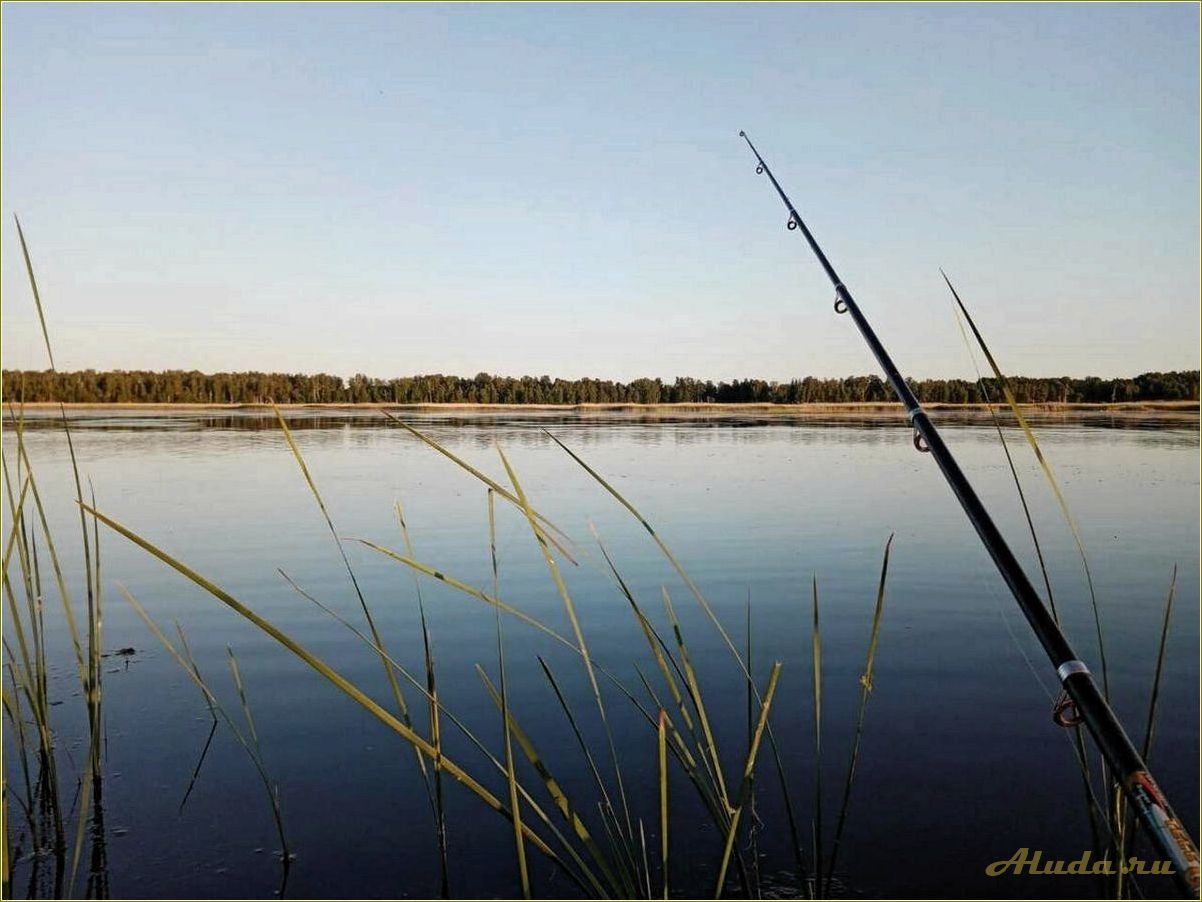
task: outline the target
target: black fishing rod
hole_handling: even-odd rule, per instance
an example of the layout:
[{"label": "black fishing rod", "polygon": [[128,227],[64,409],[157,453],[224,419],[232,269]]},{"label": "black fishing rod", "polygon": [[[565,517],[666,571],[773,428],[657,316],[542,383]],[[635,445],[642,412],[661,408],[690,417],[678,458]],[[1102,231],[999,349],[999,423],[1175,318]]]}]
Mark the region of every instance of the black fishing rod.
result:
[{"label": "black fishing rod", "polygon": [[849,313],[905,408],[914,432],[915,449],[932,455],[989,553],[1050,660],[1065,691],[1055,710],[1054,718],[1062,727],[1085,723],[1119,784],[1160,852],[1172,863],[1175,880],[1186,895],[1197,898],[1199,889],[1199,860],[1196,846],[1164,796],[1094,680],[1086,664],[1079,659],[1041,599],[952,454],[819,245],[764,160],[744,131],[739,132],[758,161],[756,174],[766,174],[789,213],[788,230],[799,230],[835,288],[834,310],[840,314]]}]

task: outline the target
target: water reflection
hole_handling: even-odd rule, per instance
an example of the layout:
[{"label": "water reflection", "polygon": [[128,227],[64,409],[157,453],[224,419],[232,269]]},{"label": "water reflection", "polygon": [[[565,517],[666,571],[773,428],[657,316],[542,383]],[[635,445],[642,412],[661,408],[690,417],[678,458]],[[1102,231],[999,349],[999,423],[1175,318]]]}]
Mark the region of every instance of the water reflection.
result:
[{"label": "water reflection", "polygon": [[[809,412],[752,408],[745,412],[727,408],[712,413],[698,408],[638,410],[626,409],[480,409],[468,411],[395,408],[390,413],[416,425],[483,428],[580,426],[618,428],[624,426],[674,425],[699,430],[767,426],[800,427],[893,428],[906,424],[900,405],[896,410]],[[80,428],[102,430],[153,429],[258,431],[278,429],[274,412],[256,407],[216,412],[200,410],[167,409],[150,412],[135,409],[83,408],[67,411],[72,422]],[[1027,419],[1035,426],[1135,430],[1197,428],[1198,409],[1168,408],[1133,411],[1109,410],[1027,411]],[[283,411],[292,430],[393,428],[386,417],[376,409],[289,408]],[[938,425],[988,425],[993,421],[985,410],[934,407],[929,412]],[[33,408],[24,412],[25,426],[31,430],[54,428],[61,414],[55,409]],[[1010,411],[998,409],[999,420],[1006,426],[1017,426]],[[14,413],[7,408],[4,413],[5,427],[10,427]]]}]

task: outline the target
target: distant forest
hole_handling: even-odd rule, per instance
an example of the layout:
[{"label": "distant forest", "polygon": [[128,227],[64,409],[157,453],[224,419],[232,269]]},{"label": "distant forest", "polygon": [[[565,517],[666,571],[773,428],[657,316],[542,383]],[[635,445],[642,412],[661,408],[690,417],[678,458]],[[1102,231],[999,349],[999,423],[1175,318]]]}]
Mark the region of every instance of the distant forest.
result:
[{"label": "distant forest", "polygon": [[[426,375],[388,379],[252,372],[203,374],[195,371],[92,371],[67,372],[6,370],[2,372],[4,401],[91,403],[239,403],[388,404],[451,403],[509,404],[664,403],[805,403],[888,402],[895,397],[880,377],[819,378],[807,377],[782,383],[750,378],[720,383],[681,377],[670,383],[644,378],[625,383],[589,378],[570,380],[547,377],[504,377],[481,373],[473,377]],[[1008,378],[1019,402],[1115,402],[1199,400],[1199,370],[1170,372],[1149,372],[1130,378]],[[921,401],[928,403],[972,403],[985,401],[976,382],[956,379],[907,380]],[[999,398],[993,379],[984,382],[991,398]]]}]

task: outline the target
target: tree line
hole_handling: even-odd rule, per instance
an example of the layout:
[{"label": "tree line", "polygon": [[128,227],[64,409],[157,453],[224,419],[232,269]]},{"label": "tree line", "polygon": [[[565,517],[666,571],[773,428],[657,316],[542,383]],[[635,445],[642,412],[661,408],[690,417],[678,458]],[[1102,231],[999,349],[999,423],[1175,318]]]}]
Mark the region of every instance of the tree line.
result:
[{"label": "tree line", "polygon": [[[886,402],[895,400],[889,387],[877,375],[840,378],[807,377],[784,382],[747,379],[719,382],[681,377],[670,383],[645,377],[627,383],[589,378],[570,380],[542,376],[506,377],[480,373],[473,378],[434,374],[378,380],[361,374],[345,379],[340,376],[250,372],[204,374],[197,371],[85,371],[68,372],[3,370],[4,402],[261,404],[268,403],[354,404],[359,403],[400,404],[441,403],[524,404],[815,403]],[[1008,381],[1020,403],[1199,400],[1199,370],[1145,373],[1131,378],[1044,378],[1010,377]],[[978,383],[960,379],[907,380],[919,399],[927,403],[978,403],[986,400]],[[1000,397],[993,379],[983,380],[991,400]]]}]

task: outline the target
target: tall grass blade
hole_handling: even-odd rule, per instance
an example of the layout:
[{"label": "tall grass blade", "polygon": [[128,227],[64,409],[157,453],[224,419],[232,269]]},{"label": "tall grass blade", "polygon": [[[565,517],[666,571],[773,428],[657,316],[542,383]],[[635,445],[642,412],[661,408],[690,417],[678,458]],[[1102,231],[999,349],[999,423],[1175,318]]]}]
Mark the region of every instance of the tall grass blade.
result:
[{"label": "tall grass blade", "polygon": [[[57,372],[54,360],[42,302],[26,240],[18,217],[14,214],[14,218],[27,274],[39,319],[51,370]],[[83,505],[82,483],[68,418],[64,405],[60,402],[60,412],[64,433],[67,443],[75,486],[77,503]],[[93,596],[91,551],[85,515],[81,509],[80,517],[87,595],[88,611],[92,609],[94,603]],[[83,688],[86,696],[91,690],[86,683]]]},{"label": "tall grass blade", "polygon": [[633,859],[633,831],[620,764],[603,700],[596,677],[592,661],[573,600],[549,547],[547,534],[539,523],[517,476],[504,451],[498,446],[498,452],[523,512],[526,517],[567,612],[593,693],[594,699],[607,739],[625,820],[625,832],[622,837]]},{"label": "tall grass blade", "polygon": [[822,838],[823,816],[822,803],[823,791],[822,766],[822,648],[819,618],[819,605],[817,579],[814,575],[812,585],[813,592],[811,645],[812,657],[812,692],[815,758],[814,760],[815,778],[813,826],[814,865],[815,871],[815,887],[820,889],[823,885],[823,843]]},{"label": "tall grass blade", "polygon": [[[29,488],[42,532],[51,560],[52,567],[76,659],[81,685],[86,685],[88,671],[84,657],[82,641],[67,587],[66,581],[46,515],[36,480],[23,439],[23,429],[19,421],[16,429],[18,462],[23,461],[29,482]],[[7,570],[7,558],[4,564]]]},{"label": "tall grass blade", "polygon": [[1158,712],[1158,705],[1168,638],[1177,582],[1177,566],[1174,565],[1166,603],[1159,642],[1155,671],[1149,705],[1149,711],[1142,744],[1141,755],[1145,763],[1148,761],[1153,742]]},{"label": "tall grass blade", "polygon": [[[412,575],[418,605],[423,644],[428,714],[431,742],[438,753],[433,761],[432,785],[426,785],[431,802],[439,851],[440,873],[440,896],[445,899],[450,897],[448,836],[441,763],[442,742],[436,674],[432,646],[420,581],[415,571]],[[412,541],[399,497],[395,502],[395,508],[408,557],[415,557]]]},{"label": "tall grass blade", "polygon": [[708,601],[697,585],[649,522],[632,504],[595,470],[551,432],[545,429],[544,432],[614,498],[635,517],[648,533],[689,589],[718,631],[730,651],[749,680],[750,676],[737,648]]},{"label": "tall grass blade", "polygon": [[1074,539],[1086,578],[1095,624],[1104,694],[1108,699],[1109,695],[1108,669],[1105,653],[1105,646],[1099,607],[1086,551],[1079,527],[1056,477],[1015,397],[1007,379],[1002,372],[976,324],[947,275],[940,270],[956,303],[968,324],[992,371],[1010,408],[1021,428],[1051,488]]},{"label": "tall grass blade", "polygon": [[[104,514],[85,505],[86,509],[107,526],[167,565],[264,632],[293,654],[335,687],[432,760],[436,753],[432,745],[364,693],[361,689],[280,629],[247,607],[223,589],[146,539]],[[507,819],[512,817],[504,803],[455,762],[443,755],[444,770],[486,804]],[[527,840],[554,860],[559,858],[537,834],[524,825],[523,829]]]},{"label": "tall grass blade", "polygon": [[[646,640],[674,703],[679,711],[683,722],[699,753],[698,758],[694,759],[672,721],[668,719],[674,739],[678,744],[682,765],[710,810],[721,821],[720,807],[717,802],[719,792],[709,756],[703,751],[706,746],[697,732],[696,725],[680,688],[681,683],[687,685],[686,677],[664,641],[641,608],[621,574],[604,544],[594,530],[600,550],[620,591],[627,600]],[[658,709],[664,706],[641,671],[636,667],[644,686]],[[703,770],[698,770],[696,760],[700,760]]]},{"label": "tall grass blade", "polygon": [[846,823],[852,789],[858,765],[868,699],[874,687],[873,679],[875,659],[882,619],[891,545],[894,537],[891,533],[886,543],[877,592],[870,637],[864,673],[860,678],[861,693],[851,754],[830,857],[827,867],[826,895],[830,894],[839,853]]},{"label": "tall grass blade", "polygon": [[251,709],[238,663],[232,647],[227,646],[228,661],[234,683],[251,739],[258,755],[259,752],[259,740]]},{"label": "tall grass blade", "polygon": [[956,321],[977,377],[977,385],[983,397],[1008,465],[1033,544],[1046,592],[1051,613],[1055,621],[1059,624],[1059,617],[1045,559],[1022,484],[992,398],[980,369],[961,315],[957,309]]},{"label": "tall grass blade", "polygon": [[[1148,715],[1141,747],[1141,756],[1144,762],[1148,762],[1153,742],[1158,713],[1159,698],[1177,579],[1177,566],[1174,564],[1161,628],[1153,682],[1149,702]],[[1126,850],[1134,845],[1140,824],[1131,813],[1120,792],[1116,790],[1113,803],[1114,821],[1119,828],[1115,840],[1117,861],[1126,861]],[[1121,868],[1117,872],[1114,891],[1116,898],[1124,898],[1124,875]]]},{"label": "tall grass blade", "polygon": [[177,814],[182,814],[188,800],[194,789],[197,782],[219,724],[218,720],[214,714],[211,724],[210,729],[190,778],[184,794],[177,809]]},{"label": "tall grass blade", "polygon": [[[378,411],[394,423],[404,429],[475,477],[498,495],[515,506],[521,507],[519,500],[515,495],[433,439],[385,410]],[[556,535],[548,534],[547,539],[562,556],[573,564],[578,563],[573,556],[555,536],[560,536],[565,541],[571,542],[564,532],[539,512],[533,511],[534,517]]]},{"label": "tall grass blade", "polygon": [[10,659],[3,664],[9,675],[11,690],[7,687],[0,687],[3,700],[4,713],[16,734],[17,755],[23,780],[24,794],[24,802],[18,795],[19,802],[24,810],[35,845],[37,841],[37,825],[34,819],[30,805],[33,799],[33,784],[28,755],[30,744],[25,728],[24,715],[21,707],[19,691],[11,662],[13,657],[8,642],[4,641],[3,646]]},{"label": "tall grass blade", "polygon": [[650,899],[654,896],[651,884],[651,868],[648,854],[645,828],[643,819],[638,817],[639,839],[641,848],[644,880],[643,887],[646,893],[645,899]]},{"label": "tall grass blade", "polygon": [[663,890],[663,899],[669,899],[669,806],[666,733],[667,713],[662,707],[659,712],[657,736],[660,828],[661,850],[661,867]]},{"label": "tall grass blade", "polygon": [[92,795],[94,770],[92,758],[90,754],[86,760],[84,772],[80,782],[78,816],[74,838],[69,874],[66,886],[69,892],[73,893],[76,883],[79,864],[81,860]]},{"label": "tall grass blade", "polygon": [[0,841],[0,888],[5,898],[12,898],[11,891],[10,843],[9,826],[9,796],[7,780],[0,773],[0,833],[2,837]]},{"label": "tall grass blade", "polygon": [[23,257],[31,288],[51,369],[56,369],[45,318],[44,311],[39,292],[30,255],[19,217],[15,212],[13,216]]},{"label": "tall grass blade", "polygon": [[[386,647],[377,628],[369,606],[360,587],[342,542],[338,535],[323,499],[286,421],[274,402],[272,408],[290,449],[315,500],[330,532],[351,582],[375,644],[382,649]],[[410,724],[408,708],[403,692],[392,670],[381,657],[381,662],[400,717],[406,724]],[[426,777],[425,761],[419,753],[417,758],[422,774]]]},{"label": "tall grass blade", "polygon": [[[291,858],[284,828],[278,792],[267,771],[259,750],[256,735],[249,739],[231,718],[201,674],[182,628],[176,623],[176,629],[180,639],[180,648],[176,648],[142,605],[125,586],[118,584],[119,588],[126,600],[153,635],[199,689],[214,720],[221,719],[250,759],[269,800],[277,833],[281,843],[282,861],[286,869]],[[246,719],[253,731],[253,721],[241,682],[241,677],[231,650],[230,659]]]},{"label": "tall grass blade", "polygon": [[[88,623],[90,659],[88,707],[91,738],[90,753],[93,759],[93,771],[99,779],[101,772],[101,742],[104,732],[102,704],[102,666],[103,630],[101,572],[101,549],[99,535],[99,524],[93,519],[94,572],[92,576],[94,585]],[[96,506],[95,490],[89,477],[89,490],[92,506]],[[95,804],[101,804],[98,796]]]},{"label": "tall grass blade", "polygon": [[708,757],[712,768],[717,792],[726,816],[730,815],[731,805],[723,774],[721,761],[702,695],[699,681],[691,661],[681,628],[673,607],[670,595],[665,587],[661,587],[665,608],[675,636],[688,691],[699,722],[704,740],[702,751],[703,756]]},{"label": "tall grass blade", "polygon": [[[523,898],[532,899],[531,888],[526,859],[526,852],[521,827],[521,817],[512,742],[504,650],[503,631],[499,609],[494,608],[500,690],[500,702],[505,763],[514,831],[515,849]],[[487,493],[489,538],[494,578],[494,593],[499,593],[499,574],[496,551],[495,515],[492,489]]]},{"label": "tall grass blade", "polygon": [[[612,835],[621,836],[621,827],[618,822],[617,815],[594,758],[585,740],[569,703],[546,660],[541,656],[536,656],[539,664],[559,703],[572,730],[578,745],[584,756],[601,796],[601,814],[607,830]],[[628,850],[620,844],[615,850],[622,868],[622,874],[626,882],[624,888],[624,892],[633,896],[637,869],[636,863],[629,858]]]},{"label": "tall grass blade", "polygon": [[[748,847],[751,862],[756,898],[762,897],[760,868],[759,829],[760,822],[756,808],[757,796],[753,778],[749,790],[747,806],[749,810]],[[748,587],[745,605],[745,658],[749,672],[754,673],[752,607],[750,586]],[[750,750],[754,735],[754,701],[756,694],[753,681],[746,681],[746,728],[748,748]]]},{"label": "tall grass blade", "polygon": [[497,597],[477,589],[445,572],[365,539],[356,539],[363,545],[389,558],[414,570],[448,585],[524,622],[578,653],[580,649],[568,639],[537,619],[506,603]]},{"label": "tall grass blade", "polygon": [[[1051,614],[1057,625],[1060,620],[1046,562],[1023,487],[990,392],[981,371],[964,323],[964,318],[957,308],[955,312],[956,322],[977,376],[977,385],[984,399],[1005,456],[1033,544],[1046,593]],[[1076,759],[1081,773],[1094,848],[1098,848],[1100,835],[1098,818],[1100,813],[1094,799],[1089,761],[1080,725],[1072,727]],[[1017,646],[1017,639],[1011,631],[1011,635]]]},{"label": "tall grass blade", "polygon": [[[576,885],[584,889],[591,887],[600,895],[606,895],[603,887],[570,843],[556,827],[538,803],[519,782],[518,791],[527,806],[557,839],[579,869],[579,875],[556,856],[552,859]],[[493,766],[503,776],[507,775],[507,768],[468,727],[425,688],[420,680],[384,652],[389,665],[430,702],[437,705],[440,717],[449,720]],[[284,571],[280,570],[281,575],[295,591],[349,631],[368,647],[379,655],[380,651],[361,630],[307,592],[292,580]],[[525,741],[511,715],[514,737],[520,742]],[[546,774],[545,767],[535,758],[535,768],[541,777]]]},{"label": "tall grass blade", "polygon": [[[745,678],[754,687],[754,679],[734,642],[703,593],[655,529],[637,508],[595,470],[551,432],[543,431],[641,524],[685,584],[718,632]],[[795,810],[779,748],[774,732],[770,723],[767,728],[767,736],[776,766],[799,875],[804,878],[806,870]],[[755,689],[757,701],[759,701],[758,689]]]},{"label": "tall grass blade", "polygon": [[[623,897],[622,888],[604,854],[596,843],[577,809],[570,800],[562,786],[554,776],[529,737],[521,727],[513,713],[509,711],[507,717],[511,736],[538,774],[554,804],[593,859],[610,887],[618,888],[618,896]],[[501,694],[482,668],[477,665],[477,672],[495,705],[501,709]],[[596,877],[592,877],[591,881],[597,891],[607,896],[612,894],[603,889]]]},{"label": "tall grass blade", "polygon": [[763,736],[782,667],[781,662],[775,662],[770,673],[768,684],[761,703],[760,714],[746,760],[741,781],[726,838],[715,889],[715,899],[721,898],[731,857],[738,831],[742,813],[750,797],[754,770],[760,744]]}]

